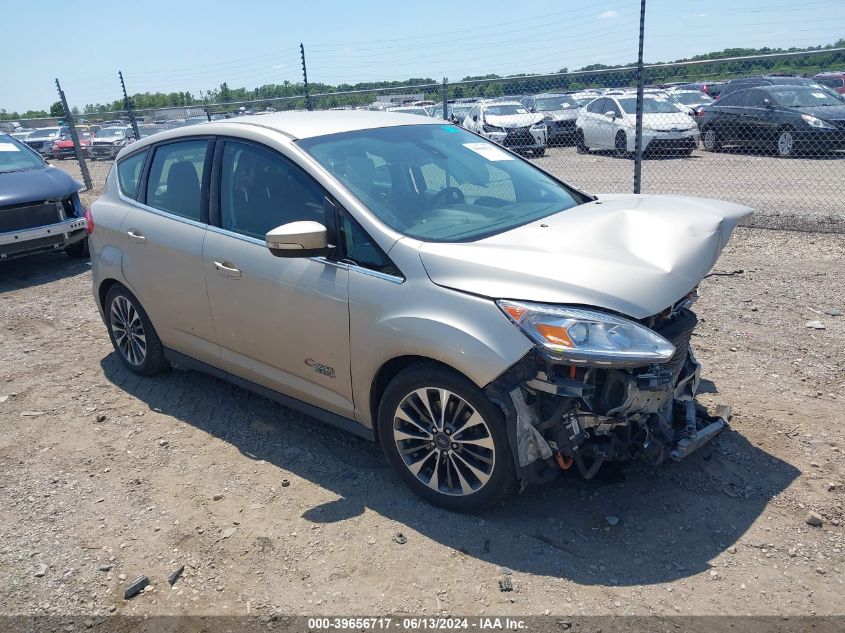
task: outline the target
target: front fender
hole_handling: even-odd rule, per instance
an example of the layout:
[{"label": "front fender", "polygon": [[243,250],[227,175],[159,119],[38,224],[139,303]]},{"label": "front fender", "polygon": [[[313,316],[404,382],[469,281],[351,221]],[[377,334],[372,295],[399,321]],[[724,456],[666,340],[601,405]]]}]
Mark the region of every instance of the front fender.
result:
[{"label": "front fender", "polygon": [[393,359],[405,356],[417,356],[438,361],[458,371],[482,388],[495,379],[526,355],[533,347],[532,342],[513,325],[491,300],[436,286],[425,279],[398,284],[370,276],[351,272],[350,277],[350,329],[351,365],[356,419],[364,425],[372,428],[374,424],[370,399],[373,382],[380,369]]}]

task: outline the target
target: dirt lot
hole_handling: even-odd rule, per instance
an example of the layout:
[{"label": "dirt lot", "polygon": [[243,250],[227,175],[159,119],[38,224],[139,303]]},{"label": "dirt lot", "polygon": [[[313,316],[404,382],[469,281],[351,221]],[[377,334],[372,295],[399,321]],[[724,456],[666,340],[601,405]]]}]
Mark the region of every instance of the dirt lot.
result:
[{"label": "dirt lot", "polygon": [[[845,564],[843,533],[845,394],[845,237],[739,229],[715,270],[725,274],[705,279],[697,310],[703,321],[693,342],[704,367],[704,402],[733,404],[732,429],[686,462],[655,468],[634,465],[616,480],[585,482],[572,477],[526,494],[480,516],[461,516],[429,507],[406,491],[373,446],[210,377],[178,370],[153,379],[140,379],[121,369],[90,296],[89,265],[54,254],[0,265],[0,612],[8,614],[389,614],[842,614]],[[151,587],[130,601],[122,598],[127,584],[142,573],[151,577]],[[497,581],[510,572],[514,591],[501,592]],[[167,576],[184,563],[186,571],[171,589]],[[821,321],[824,329],[805,327],[808,321]]]},{"label": "dirt lot", "polygon": [[[750,221],[756,226],[775,228],[798,226],[814,230],[821,226],[837,226],[839,232],[845,232],[845,198],[841,194],[841,184],[845,179],[845,152],[821,158],[802,157],[783,159],[771,155],[727,151],[715,153],[696,150],[691,157],[647,158],[642,166],[642,192],[722,198],[750,206],[758,211]],[[606,152],[595,152],[580,156],[573,147],[550,147],[544,157],[532,159],[540,166],[568,182],[591,192],[632,193],[634,162],[626,158],[617,158]],[[91,193],[82,196],[87,204],[98,196],[112,161],[88,162],[95,188]],[[51,162],[82,181],[77,161],[63,160]]]}]

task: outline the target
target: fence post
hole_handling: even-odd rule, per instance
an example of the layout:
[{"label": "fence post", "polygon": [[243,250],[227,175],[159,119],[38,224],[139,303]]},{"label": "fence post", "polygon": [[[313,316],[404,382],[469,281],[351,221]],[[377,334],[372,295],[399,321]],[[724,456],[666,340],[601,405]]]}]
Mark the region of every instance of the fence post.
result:
[{"label": "fence post", "polygon": [[633,192],[637,194],[641,193],[642,146],[643,116],[644,71],[643,58],[645,12],[646,0],[641,0],[639,34],[639,46],[637,68],[637,89],[636,112],[635,149],[634,176]]},{"label": "fence post", "polygon": [[448,79],[444,76],[443,81],[442,98],[443,116],[444,120],[450,121],[451,119],[448,114],[448,109],[447,105],[448,101]]},{"label": "fence post", "polygon": [[135,117],[131,102],[129,98],[126,90],[122,71],[119,71],[119,76],[124,98],[124,102],[136,140],[140,140],[140,135],[136,118]]},{"label": "fence post", "polygon": [[56,85],[68,125],[74,147],[75,154],[79,165],[81,174],[85,188],[89,191],[93,189],[92,181],[75,126],[72,114],[60,85],[58,78],[55,81]]},{"label": "fence post", "polygon": [[304,83],[304,87],[306,102],[306,108],[309,112],[313,109],[310,95],[309,90],[309,86],[308,81],[304,47],[303,43],[300,43],[300,49]]},{"label": "fence post", "polygon": [[209,122],[212,120],[210,109],[211,108],[207,105],[205,105],[204,108],[205,113]]}]

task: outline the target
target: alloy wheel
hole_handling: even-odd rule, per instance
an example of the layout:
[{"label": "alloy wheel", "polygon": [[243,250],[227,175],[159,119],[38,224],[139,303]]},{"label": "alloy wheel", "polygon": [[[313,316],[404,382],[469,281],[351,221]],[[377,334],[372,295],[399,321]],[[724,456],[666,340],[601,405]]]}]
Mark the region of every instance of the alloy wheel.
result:
[{"label": "alloy wheel", "polygon": [[126,361],[134,366],[140,366],[146,358],[147,348],[146,336],[140,314],[133,304],[125,296],[117,295],[111,303],[110,316],[110,323],[116,345],[119,351]]},{"label": "alloy wheel", "polygon": [[422,483],[436,492],[452,496],[462,496],[477,492],[489,482],[495,466],[495,447],[490,429],[483,417],[464,399],[447,389],[430,387],[417,389],[403,398],[393,415],[393,438],[400,456],[408,470]]},{"label": "alloy wheel", "polygon": [[777,141],[777,151],[780,156],[788,156],[792,153],[794,146],[794,139],[792,134],[790,131],[784,130],[779,135]]},{"label": "alloy wheel", "polygon": [[708,151],[716,151],[717,147],[717,139],[716,132],[712,129],[707,129],[704,135],[704,148]]}]

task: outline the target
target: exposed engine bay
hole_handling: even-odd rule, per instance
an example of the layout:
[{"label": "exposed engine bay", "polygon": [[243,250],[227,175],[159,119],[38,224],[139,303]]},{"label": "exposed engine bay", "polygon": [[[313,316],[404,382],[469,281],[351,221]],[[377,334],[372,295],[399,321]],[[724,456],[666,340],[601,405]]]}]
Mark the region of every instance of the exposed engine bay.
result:
[{"label": "exposed engine bay", "polygon": [[694,291],[666,311],[638,322],[672,343],[676,351],[666,362],[639,367],[623,367],[568,364],[537,349],[487,388],[488,394],[507,412],[511,444],[523,483],[548,480],[557,471],[576,468],[584,478],[593,478],[605,463],[640,459],[656,466],[668,459],[679,461],[710,441],[727,426],[727,409],[712,417],[695,399],[701,368],[690,346],[690,339],[698,321],[690,306],[697,296]]}]

